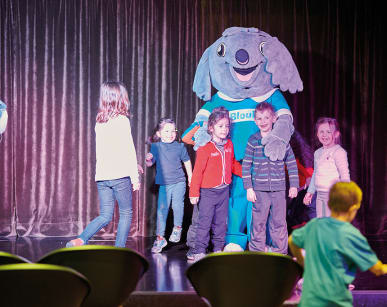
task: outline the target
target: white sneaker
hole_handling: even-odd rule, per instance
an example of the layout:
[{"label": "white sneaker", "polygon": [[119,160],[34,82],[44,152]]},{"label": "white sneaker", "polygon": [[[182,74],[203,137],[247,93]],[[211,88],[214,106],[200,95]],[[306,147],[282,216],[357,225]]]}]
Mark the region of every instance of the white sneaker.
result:
[{"label": "white sneaker", "polygon": [[299,295],[301,295],[303,286],[303,278],[300,278],[297,283],[295,289],[295,293]]},{"label": "white sneaker", "polygon": [[242,252],[245,250],[239,245],[234,243],[230,243],[226,245],[223,251],[226,252]]},{"label": "white sneaker", "polygon": [[202,253],[198,253],[200,254],[194,254],[193,257],[193,262],[197,262],[198,261],[206,256],[206,254]]},{"label": "white sneaker", "polygon": [[167,245],[167,241],[163,237],[160,241],[157,237],[156,240],[154,242],[153,246],[151,250],[152,253],[160,253],[165,246]]},{"label": "white sneaker", "polygon": [[190,248],[186,254],[187,260],[189,261],[193,261],[194,259],[194,254],[191,248]]},{"label": "white sneaker", "polygon": [[175,243],[180,241],[182,231],[182,227],[178,227],[174,226],[171,234],[169,238],[170,243],[171,242],[174,242]]}]

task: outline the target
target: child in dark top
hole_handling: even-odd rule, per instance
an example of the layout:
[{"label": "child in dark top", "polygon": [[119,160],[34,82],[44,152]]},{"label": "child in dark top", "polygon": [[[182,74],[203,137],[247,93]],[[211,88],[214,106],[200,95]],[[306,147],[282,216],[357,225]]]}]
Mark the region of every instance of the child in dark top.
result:
[{"label": "child in dark top", "polygon": [[[362,271],[369,270],[377,276],[387,273],[387,265],[380,262],[370,247],[365,237],[351,223],[355,217],[361,204],[362,192],[355,182],[337,182],[330,188],[328,204],[332,216],[313,219],[301,228],[294,230],[289,238],[289,246],[292,253],[300,264],[304,266],[304,278],[301,299],[299,306],[315,307],[334,306],[352,306],[352,296],[348,288],[349,284],[354,280],[357,267]],[[303,248],[306,252],[305,261],[302,252]]]},{"label": "child in dark top", "polygon": [[173,120],[168,118],[162,118],[158,123],[154,135],[149,139],[152,142],[150,152],[146,154],[145,163],[149,167],[156,163],[156,177],[155,181],[159,186],[156,231],[157,237],[152,248],[152,253],[160,253],[167,243],[164,237],[169,208],[171,201],[174,215],[174,225],[171,236],[169,238],[169,242],[179,242],[181,237],[183,216],[184,212],[184,200],[186,188],[186,178],[180,160],[184,163],[188,178],[188,184],[190,184],[192,175],[192,167],[190,159],[184,144],[176,141],[176,126]]},{"label": "child in dark top", "polygon": [[209,117],[208,124],[208,132],[212,137],[211,141],[197,150],[195,165],[193,172],[189,195],[191,203],[198,206],[199,210],[199,214],[195,242],[193,249],[193,261],[197,261],[205,256],[205,253],[208,246],[210,235],[210,231],[212,231],[212,240],[214,252],[219,252],[223,250],[227,225],[229,190],[229,184],[231,183],[232,173],[241,176],[241,166],[235,159],[233,145],[229,138],[230,126],[231,122],[229,116],[229,112],[223,107],[219,107],[214,109]]},{"label": "child in dark top", "polygon": [[242,165],[242,175],[244,187],[247,191],[247,199],[253,203],[252,216],[251,239],[249,245],[249,250],[254,251],[265,251],[266,243],[266,230],[267,222],[272,245],[271,250],[278,253],[287,254],[288,249],[287,240],[288,234],[286,220],[286,198],[285,194],[286,186],[286,182],[285,163],[286,165],[290,183],[289,193],[289,197],[293,198],[297,196],[297,190],[299,183],[297,164],[291,146],[287,145],[286,152],[284,160],[271,161],[264,153],[264,147],[261,143],[262,138],[270,132],[276,119],[275,112],[272,106],[268,103],[262,102],[255,108],[255,122],[260,130],[249,138],[245,151],[245,155]]}]

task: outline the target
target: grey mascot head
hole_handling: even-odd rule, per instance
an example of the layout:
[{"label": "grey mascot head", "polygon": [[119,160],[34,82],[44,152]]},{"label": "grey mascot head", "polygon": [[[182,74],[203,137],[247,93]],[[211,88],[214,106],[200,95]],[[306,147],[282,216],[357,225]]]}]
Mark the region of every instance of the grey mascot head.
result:
[{"label": "grey mascot head", "polygon": [[303,85],[297,69],[291,55],[285,46],[276,38],[256,28],[231,27],[224,31],[222,37],[206,49],[198,65],[194,80],[193,89],[198,97],[206,101],[211,98],[211,85],[219,91],[234,99],[242,99],[261,96],[276,88],[280,88],[281,91],[288,91],[292,93],[303,90]]},{"label": "grey mascot head", "polygon": [[6,109],[6,105],[0,99],[0,134],[2,134],[5,130],[7,125],[8,115]]}]

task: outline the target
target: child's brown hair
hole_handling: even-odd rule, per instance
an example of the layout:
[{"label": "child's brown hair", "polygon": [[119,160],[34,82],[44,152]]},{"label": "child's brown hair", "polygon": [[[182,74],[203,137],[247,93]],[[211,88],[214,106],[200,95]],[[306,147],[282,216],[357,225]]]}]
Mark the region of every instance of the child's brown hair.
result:
[{"label": "child's brown hair", "polygon": [[272,116],[276,116],[274,108],[270,103],[264,101],[258,104],[255,109],[254,116],[256,116],[256,113],[259,112],[264,112],[265,110],[269,110],[272,114]]}]

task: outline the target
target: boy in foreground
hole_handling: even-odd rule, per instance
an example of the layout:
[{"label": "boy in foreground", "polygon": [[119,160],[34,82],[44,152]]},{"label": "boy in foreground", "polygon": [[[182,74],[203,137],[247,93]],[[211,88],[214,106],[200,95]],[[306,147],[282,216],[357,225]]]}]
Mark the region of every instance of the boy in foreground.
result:
[{"label": "boy in foreground", "polygon": [[[387,274],[387,265],[380,262],[370,247],[365,237],[350,223],[355,217],[360,206],[362,198],[362,191],[356,183],[352,182],[338,182],[330,188],[328,205],[331,211],[331,216],[312,220],[302,228],[294,230],[288,241],[291,252],[296,257],[298,262],[304,267],[304,277],[301,299],[299,306],[317,307],[328,306],[352,306],[353,298],[347,286],[354,280],[357,267],[362,271],[370,270],[376,276]],[[305,248],[305,263],[301,250]]]}]

